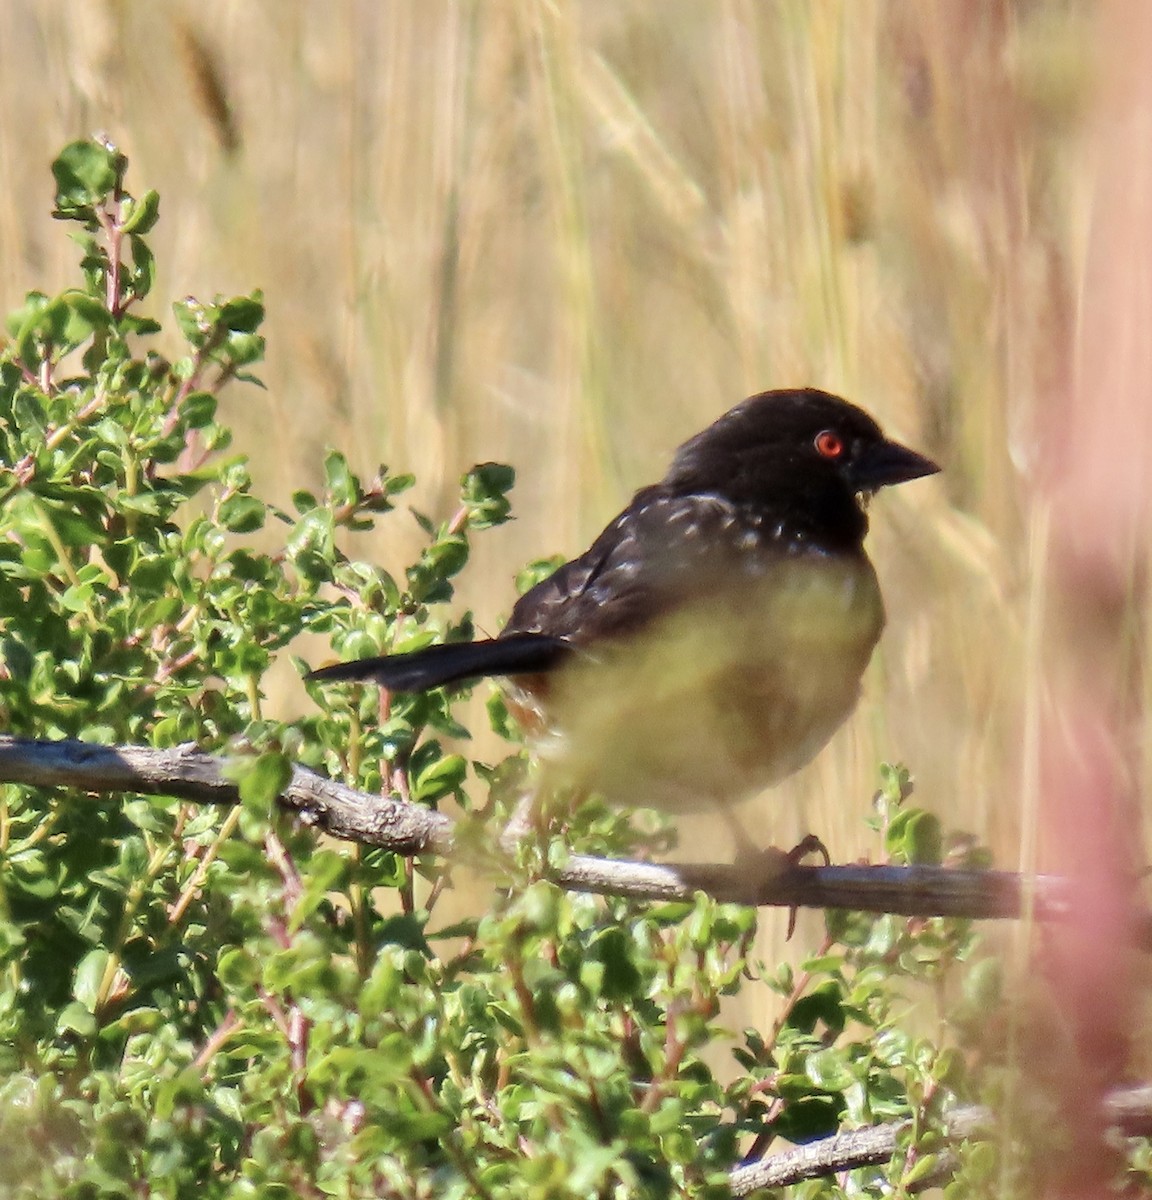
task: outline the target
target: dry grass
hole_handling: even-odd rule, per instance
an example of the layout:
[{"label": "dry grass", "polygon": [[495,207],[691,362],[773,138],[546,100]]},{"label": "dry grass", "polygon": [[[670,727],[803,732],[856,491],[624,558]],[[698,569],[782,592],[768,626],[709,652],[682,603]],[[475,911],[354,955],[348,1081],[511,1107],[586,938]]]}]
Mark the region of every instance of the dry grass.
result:
[{"label": "dry grass", "polygon": [[[67,138],[106,128],[133,158],[133,178],[162,190],[158,296],[264,287],[270,303],[268,394],[233,393],[238,440],[277,493],[314,482],[323,445],[343,444],[365,470],[381,459],[421,477],[423,506],[442,511],[463,467],[486,457],[517,464],[519,523],[485,538],[461,596],[491,628],[512,601],[512,570],[529,556],[579,549],[636,486],[659,473],[676,443],[751,390],[808,383],[844,393],[946,464],[946,475],[882,497],[874,507],[872,546],[889,603],[890,627],[857,719],[804,777],[765,807],[764,833],[780,843],[811,827],[845,859],[861,852],[876,761],[895,757],[913,766],[924,802],[992,843],[1004,865],[1029,864],[1037,842],[1036,734],[1052,605],[1038,458],[1043,433],[1071,384],[1094,193],[1092,111],[1098,54],[1114,51],[1086,4],[882,0],[608,0],[507,3],[269,4],[25,0],[0,7],[4,131],[0,135],[0,301],[66,280],[71,253],[45,215],[50,155]],[[1143,679],[1143,600],[1129,590],[1127,668]],[[408,548],[400,519],[373,553],[397,560]],[[307,701],[290,686],[281,701],[288,711]]]}]

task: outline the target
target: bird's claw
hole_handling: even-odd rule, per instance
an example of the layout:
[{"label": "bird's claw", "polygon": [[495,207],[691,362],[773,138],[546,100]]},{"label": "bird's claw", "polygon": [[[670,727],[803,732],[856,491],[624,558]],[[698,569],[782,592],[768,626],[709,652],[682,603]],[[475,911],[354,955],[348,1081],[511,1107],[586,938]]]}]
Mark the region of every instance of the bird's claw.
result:
[{"label": "bird's claw", "polygon": [[[831,866],[831,858],[827,847],[819,837],[811,833],[806,835],[792,849],[784,850],[774,846],[753,850],[742,848],[738,858],[738,864],[749,877],[753,877],[774,885],[803,864],[804,859],[813,854],[819,855],[824,866]],[[798,908],[794,905],[789,908],[789,915],[786,940],[791,938],[794,932]]]}]

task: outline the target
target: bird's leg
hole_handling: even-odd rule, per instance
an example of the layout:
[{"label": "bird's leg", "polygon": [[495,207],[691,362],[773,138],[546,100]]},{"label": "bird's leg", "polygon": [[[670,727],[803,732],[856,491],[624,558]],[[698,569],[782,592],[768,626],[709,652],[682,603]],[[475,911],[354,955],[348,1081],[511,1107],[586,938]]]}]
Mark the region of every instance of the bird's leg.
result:
[{"label": "bird's leg", "polygon": [[[812,833],[806,834],[791,850],[783,850],[775,846],[759,847],[755,845],[728,803],[721,801],[720,808],[736,839],[735,867],[750,878],[776,880],[799,866],[809,854],[819,854],[825,866],[831,865],[830,855],[823,841]],[[797,917],[797,908],[793,905],[789,910],[786,939],[790,939],[794,931]]]},{"label": "bird's leg", "polygon": [[533,785],[520,797],[512,814],[500,835],[500,846],[506,852],[511,852],[530,835],[539,832],[539,788]]},{"label": "bird's leg", "polygon": [[505,852],[512,852],[529,838],[534,838],[542,847],[552,838],[559,835],[563,828],[562,815],[570,809],[575,801],[565,793],[558,794],[544,776],[538,776],[521,795],[511,816],[500,835],[500,845]]},{"label": "bird's leg", "polygon": [[519,796],[510,817],[499,835],[499,847],[506,853],[513,854],[519,845],[534,837],[538,842],[543,842],[549,826],[549,797],[553,793],[544,764],[536,763],[530,766],[518,784]]},{"label": "bird's leg", "polygon": [[723,798],[716,798],[719,810],[732,833],[735,846],[734,855],[734,863],[738,866],[754,862],[760,857],[762,851],[751,838],[728,800]]}]

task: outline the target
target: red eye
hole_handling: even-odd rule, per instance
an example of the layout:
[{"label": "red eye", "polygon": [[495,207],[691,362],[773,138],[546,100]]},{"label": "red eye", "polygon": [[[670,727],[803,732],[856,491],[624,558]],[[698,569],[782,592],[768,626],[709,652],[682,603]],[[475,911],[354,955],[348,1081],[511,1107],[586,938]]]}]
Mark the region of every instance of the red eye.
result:
[{"label": "red eye", "polygon": [[842,456],[845,449],[844,441],[839,434],[832,430],[826,430],[819,433],[814,440],[814,444],[817,451],[824,458],[834,460]]}]

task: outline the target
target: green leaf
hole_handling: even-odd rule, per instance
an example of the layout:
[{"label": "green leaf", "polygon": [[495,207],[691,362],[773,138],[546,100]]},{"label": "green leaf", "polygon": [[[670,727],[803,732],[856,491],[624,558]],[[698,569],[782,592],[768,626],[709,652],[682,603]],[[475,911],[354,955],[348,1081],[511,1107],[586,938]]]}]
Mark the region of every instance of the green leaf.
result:
[{"label": "green leaf", "polygon": [[457,791],[461,788],[467,773],[467,762],[461,755],[451,754],[440,758],[421,771],[412,782],[412,797],[423,803],[431,803]]},{"label": "green leaf", "polygon": [[827,1092],[842,1092],[855,1082],[855,1077],[847,1062],[843,1050],[830,1047],[810,1055],[805,1064],[806,1073],[815,1085]]},{"label": "green leaf", "polygon": [[142,235],[149,233],[155,225],[159,215],[159,193],[150,188],[138,200],[126,199],[122,208],[121,221],[122,232],[129,234]]},{"label": "green leaf", "polygon": [[269,811],[288,784],[292,774],[292,764],[285,754],[277,752],[268,752],[253,758],[234,759],[229,762],[230,775],[238,784],[241,799],[245,806],[260,811]]},{"label": "green leaf", "polygon": [[103,980],[110,957],[108,950],[101,945],[89,951],[80,961],[74,974],[73,995],[76,1001],[91,1013],[95,1011],[100,986]]},{"label": "green leaf", "polygon": [[447,581],[462,569],[468,558],[468,543],[461,535],[448,535],[434,543],[425,550],[419,563],[407,569],[407,576],[413,599],[419,603],[429,603],[449,599],[453,589]]},{"label": "green leaf", "polygon": [[180,404],[180,414],[189,429],[201,429],[205,427],[215,418],[217,405],[217,397],[211,393],[201,390],[197,390],[189,393]]},{"label": "green leaf", "polygon": [[913,795],[913,787],[910,771],[902,764],[895,764],[884,762],[879,769],[882,793],[887,802],[894,807],[897,807]]},{"label": "green leaf", "polygon": [[221,305],[219,311],[219,319],[229,330],[239,333],[254,333],[263,322],[265,311],[261,294],[258,290],[250,296],[231,299]]},{"label": "green leaf", "polygon": [[900,1181],[901,1189],[906,1189],[911,1192],[918,1190],[913,1186],[933,1175],[939,1169],[941,1162],[941,1156],[937,1154],[926,1154],[916,1160],[911,1169],[903,1173]]},{"label": "green leaf", "polygon": [[158,333],[163,329],[158,321],[132,313],[124,313],[119,320],[119,329],[122,334],[150,335]]},{"label": "green leaf", "polygon": [[634,954],[636,949],[622,929],[614,926],[604,930],[594,940],[589,948],[590,957],[604,966],[600,984],[600,995],[607,1001],[621,1001],[636,999],[642,983],[643,977],[635,962]]},{"label": "green leaf", "polygon": [[504,523],[508,518],[511,508],[507,495],[515,483],[515,473],[512,467],[496,463],[484,463],[476,466],[463,477],[461,487],[463,500],[469,511],[469,524],[474,529],[483,529]]},{"label": "green leaf", "polygon": [[838,1034],[844,1029],[843,994],[841,985],[834,980],[827,980],[796,1001],[787,1019],[788,1026],[810,1034],[816,1029],[817,1024],[822,1022],[832,1034]]},{"label": "green leaf", "polygon": [[943,855],[943,833],[940,821],[935,815],[924,810],[915,808],[902,810],[890,821],[886,838],[886,847],[893,858],[911,865],[939,865]]},{"label": "green leaf", "polygon": [[37,333],[55,349],[57,358],[86,342],[96,330],[106,328],[111,320],[109,314],[101,302],[81,291],[68,291],[50,302],[42,311],[34,327]]},{"label": "green leaf", "polygon": [[83,1004],[77,1001],[73,1001],[64,1007],[57,1018],[55,1027],[59,1034],[73,1034],[84,1039],[91,1038],[97,1031],[97,1022],[92,1012]]},{"label": "green leaf", "polygon": [[55,204],[60,215],[72,216],[102,204],[117,185],[126,161],[111,145],[92,140],[70,142],[52,164],[52,171],[56,184]]},{"label": "green leaf", "polygon": [[254,496],[246,493],[241,493],[229,497],[220,507],[219,518],[222,525],[233,533],[248,533],[262,528],[265,522],[267,511],[265,504]]},{"label": "green leaf", "polygon": [[324,465],[325,480],[329,503],[338,506],[354,505],[360,498],[362,493],[359,481],[352,472],[344,455],[334,450],[330,450],[325,454]]},{"label": "green leaf", "polygon": [[[265,350],[265,339],[260,335],[241,333],[229,333],[218,356],[226,360],[234,367],[246,366],[263,360]],[[236,376],[248,382],[259,382],[253,376]]]},{"label": "green leaf", "polygon": [[216,975],[222,985],[234,992],[254,987],[259,977],[259,964],[250,951],[243,947],[234,947],[224,951],[216,963]]},{"label": "green leaf", "polygon": [[380,476],[385,479],[385,490],[389,496],[394,496],[412,488],[415,483],[415,476],[409,473],[387,476],[387,469],[381,465],[379,472]]},{"label": "green leaf", "polygon": [[131,979],[133,985],[138,991],[143,992],[165,985],[181,983],[186,976],[186,964],[177,947],[158,948],[149,938],[138,938],[130,941],[125,945],[122,955],[123,964]]},{"label": "green leaf", "polygon": [[[172,308],[180,331],[191,345],[199,349],[205,346],[217,321],[217,311],[214,306],[204,305],[193,297],[188,297],[182,300],[174,302]],[[193,369],[192,360],[187,361],[187,370],[190,374]]]},{"label": "green leaf", "polygon": [[566,561],[563,556],[556,555],[549,558],[532,561],[517,573],[515,583],[517,594],[522,595],[544,579],[552,575]]},{"label": "green leaf", "polygon": [[25,330],[34,326],[40,315],[47,306],[48,298],[44,293],[34,291],[26,293],[23,305],[9,313],[6,319],[6,327],[11,335],[18,340],[25,336]]},{"label": "green leaf", "polygon": [[199,1104],[204,1096],[204,1083],[197,1068],[189,1067],[171,1077],[161,1080],[155,1092],[155,1110],[157,1118],[164,1120],[170,1119],[178,1106],[193,1105]]},{"label": "green leaf", "polygon": [[151,250],[140,236],[133,234],[128,238],[131,254],[133,267],[129,277],[129,284],[132,292],[136,298],[145,298],[150,292],[154,283],[155,271],[155,261]]},{"label": "green leaf", "polygon": [[291,928],[295,930],[301,926],[330,894],[345,887],[350,874],[350,863],[345,855],[332,850],[321,850],[311,856],[304,878],[305,887],[292,913]]},{"label": "green leaf", "polygon": [[[11,856],[4,865],[5,884],[7,888],[38,900],[46,900],[56,896],[64,885],[66,872],[63,864],[49,862],[41,851],[25,851]],[[11,651],[7,651],[5,656],[11,661]]]}]

